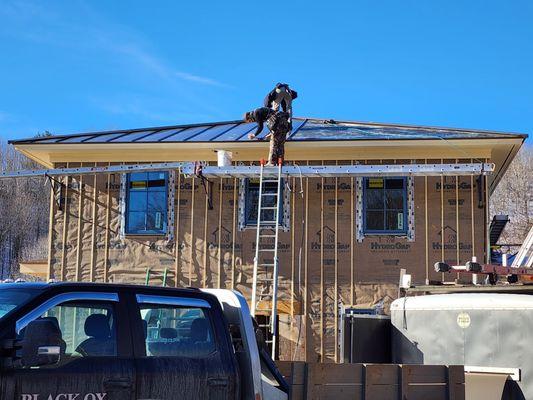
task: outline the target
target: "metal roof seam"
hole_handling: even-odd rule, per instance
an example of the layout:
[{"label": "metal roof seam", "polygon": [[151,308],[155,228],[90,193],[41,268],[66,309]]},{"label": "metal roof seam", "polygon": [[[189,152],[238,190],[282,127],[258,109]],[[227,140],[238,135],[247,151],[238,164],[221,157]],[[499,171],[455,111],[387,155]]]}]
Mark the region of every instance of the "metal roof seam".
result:
[{"label": "metal roof seam", "polygon": [[183,142],[188,141],[193,138],[207,131],[208,130],[213,128],[215,126],[208,126],[208,127],[204,129],[199,131],[200,132],[195,133],[188,137],[182,140]]},{"label": "metal roof seam", "polygon": [[254,126],[252,123],[252,127],[243,134],[234,140],[235,141],[239,141],[245,136],[251,132],[253,130],[257,128],[257,125]]},{"label": "metal roof seam", "polygon": [[[95,138],[96,137],[100,136],[98,135],[92,135],[87,138],[80,141],[80,143],[84,143]],[[58,143],[58,141],[54,142],[57,143]]]},{"label": "metal roof seam", "polygon": [[242,120],[233,120],[231,121],[209,122],[204,123],[184,124],[139,128],[124,129],[100,131],[92,131],[58,135],[54,135],[46,137],[30,138],[9,141],[10,143],[33,142],[47,140],[55,138],[59,139],[84,136],[89,136],[91,135],[98,136],[110,134],[135,133],[142,131],[155,130],[161,130],[181,128],[184,129],[208,125],[215,126],[242,122]]},{"label": "metal roof seam", "polygon": [[109,139],[104,142],[109,143],[121,138],[122,137],[126,136],[134,132],[128,132],[126,133],[120,134],[115,137]]},{"label": "metal roof seam", "polygon": [[164,130],[165,129],[158,129],[160,130],[155,130],[139,137],[138,138],[133,140],[132,142],[136,142],[149,136],[153,134],[158,133]]},{"label": "metal roof seam", "polygon": [[227,129],[211,138],[209,141],[213,141],[224,134],[242,125],[242,121],[241,123],[235,125]]},{"label": "metal roof seam", "polygon": [[173,136],[178,133],[182,132],[189,128],[181,128],[174,132],[165,136],[156,141],[159,143],[160,143]]}]

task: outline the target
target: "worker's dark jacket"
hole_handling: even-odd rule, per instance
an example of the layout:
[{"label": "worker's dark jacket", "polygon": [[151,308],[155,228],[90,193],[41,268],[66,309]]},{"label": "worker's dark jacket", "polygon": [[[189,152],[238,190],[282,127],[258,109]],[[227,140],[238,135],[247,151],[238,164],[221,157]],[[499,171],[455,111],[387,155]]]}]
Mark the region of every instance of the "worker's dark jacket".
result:
[{"label": "worker's dark jacket", "polygon": [[252,113],[252,117],[254,121],[258,124],[255,134],[255,136],[259,135],[262,131],[266,120],[275,113],[275,111],[269,108],[265,107],[255,109]]}]

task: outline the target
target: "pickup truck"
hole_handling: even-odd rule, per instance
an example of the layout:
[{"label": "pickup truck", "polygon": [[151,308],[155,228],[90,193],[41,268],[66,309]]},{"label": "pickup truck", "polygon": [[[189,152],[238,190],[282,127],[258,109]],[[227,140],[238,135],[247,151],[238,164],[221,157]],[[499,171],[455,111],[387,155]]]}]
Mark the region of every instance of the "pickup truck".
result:
[{"label": "pickup truck", "polygon": [[284,400],[288,399],[288,387],[265,348],[245,300],[238,292],[219,290],[180,289],[116,284],[70,283],[2,283],[0,287],[0,399],[5,400],[120,400],[221,399]]}]

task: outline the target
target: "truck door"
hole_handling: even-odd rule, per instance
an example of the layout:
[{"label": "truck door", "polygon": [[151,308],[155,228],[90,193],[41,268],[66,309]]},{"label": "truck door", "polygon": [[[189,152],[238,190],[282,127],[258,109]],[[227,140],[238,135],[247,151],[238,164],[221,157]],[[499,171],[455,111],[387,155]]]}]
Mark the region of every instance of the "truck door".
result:
[{"label": "truck door", "polygon": [[131,336],[129,330],[128,312],[121,309],[118,293],[90,292],[70,292],[57,295],[47,300],[16,321],[16,331],[23,344],[20,351],[21,363],[12,373],[15,386],[15,400],[61,400],[65,399],[88,400],[135,400],[134,363],[132,356]]},{"label": "truck door", "polygon": [[132,315],[136,322],[137,330],[135,341],[137,380],[137,394],[139,399],[154,399],[163,400],[186,399],[190,400],[201,399],[233,400],[238,396],[238,373],[228,337],[220,308],[215,310],[209,302],[200,298],[164,296],[156,296],[149,294],[137,294],[135,299],[138,305],[137,309]]}]

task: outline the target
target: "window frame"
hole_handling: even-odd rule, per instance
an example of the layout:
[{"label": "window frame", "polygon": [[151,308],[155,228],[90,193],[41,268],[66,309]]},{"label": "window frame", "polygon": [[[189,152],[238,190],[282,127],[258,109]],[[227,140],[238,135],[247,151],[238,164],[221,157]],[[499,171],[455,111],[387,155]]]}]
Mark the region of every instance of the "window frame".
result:
[{"label": "window frame", "polygon": [[[257,229],[257,218],[249,221],[248,217],[251,201],[249,197],[250,183],[250,178],[243,178],[243,199],[242,210],[243,214],[242,223],[243,229]],[[286,228],[286,218],[287,220],[285,209],[285,179],[282,178],[281,183],[281,192],[278,201],[279,227],[285,230]],[[257,184],[259,187],[260,182],[257,182]],[[258,194],[260,188],[258,187]]]},{"label": "window frame", "polygon": [[47,369],[61,368],[71,362],[86,362],[92,359],[107,358],[109,362],[113,362],[121,357],[130,356],[132,352],[131,342],[121,334],[123,328],[126,333],[129,330],[128,325],[128,321],[123,319],[121,315],[121,310],[122,304],[120,300],[118,292],[92,292],[84,291],[80,292],[74,291],[60,293],[43,299],[30,310],[25,312],[15,320],[14,331],[17,337],[29,323],[39,318],[54,308],[63,305],[69,305],[78,306],[74,303],[87,303],[87,305],[110,306],[112,310],[115,321],[115,355],[79,356],[66,355],[65,358],[56,364],[47,365],[34,369],[38,370],[42,368]]},{"label": "window frame", "polygon": [[[124,213],[124,229],[123,231],[125,236],[164,236],[168,234],[169,230],[169,223],[168,219],[169,211],[169,206],[168,202],[169,194],[169,181],[170,179],[168,171],[150,171],[142,172],[139,173],[163,173],[165,183],[164,187],[165,199],[165,206],[164,215],[161,217],[164,225],[164,229],[158,230],[139,232],[133,232],[129,230],[130,208],[130,192],[131,172],[126,174],[124,202],[125,202]],[[146,189],[146,197],[150,193],[147,187]],[[147,208],[144,211],[145,214],[149,213]]]},{"label": "window frame", "polygon": [[[118,303],[106,301],[94,300],[73,300],[71,301],[61,303],[49,309],[47,312],[48,313],[55,308],[62,307],[77,309],[73,311],[74,316],[78,317],[80,312],[79,310],[85,310],[94,311],[95,309],[108,310],[111,314],[106,316],[110,323],[109,327],[110,327],[111,338],[114,342],[114,346],[115,354],[100,355],[83,355],[76,350],[85,341],[91,337],[89,336],[77,343],[72,343],[74,347],[72,353],[67,353],[71,360],[83,358],[85,359],[98,357],[113,358],[119,358],[118,341],[119,334],[117,329],[118,323]],[[81,329],[85,335],[84,329],[85,323],[88,317],[99,313],[89,313],[84,320],[78,320],[74,325],[74,326],[78,325],[78,329]],[[61,328],[62,318],[56,317]],[[77,335],[73,333],[71,338],[75,338]],[[67,341],[63,335],[63,339],[68,345],[68,341]],[[65,332],[61,329],[64,336]]]},{"label": "window frame", "polygon": [[16,322],[16,334],[19,334],[22,329],[26,327],[28,323],[36,319],[54,307],[64,303],[75,301],[92,301],[105,303],[106,302],[110,302],[119,303],[119,298],[118,293],[94,292],[70,292],[59,294],[46,300],[21,317]]},{"label": "window frame", "polygon": [[[367,229],[367,183],[369,179],[375,179],[375,177],[363,177],[362,185],[363,193],[362,199],[363,223],[363,234],[370,236],[408,236],[409,231],[408,222],[408,198],[409,194],[408,187],[408,181],[407,177],[379,177],[376,179],[383,179],[385,184],[386,179],[401,179],[403,182],[402,192],[403,191],[403,230],[389,230],[385,229],[381,230]],[[388,209],[384,205],[383,212],[386,213]],[[384,192],[387,190],[384,186],[383,190]]]},{"label": "window frame", "polygon": [[143,306],[147,307],[160,308],[193,309],[197,308],[202,310],[209,323],[213,342],[214,350],[207,354],[196,357],[186,357],[182,355],[175,355],[153,356],[147,354],[146,349],[146,337],[142,336],[143,340],[139,347],[140,353],[137,357],[145,359],[170,358],[174,359],[191,358],[196,360],[207,359],[220,352],[221,348],[220,339],[217,332],[213,315],[211,311],[211,305],[207,300],[187,297],[178,297],[147,294],[141,294],[139,293],[135,295],[136,305],[135,317],[141,325],[143,320],[141,313]]}]

